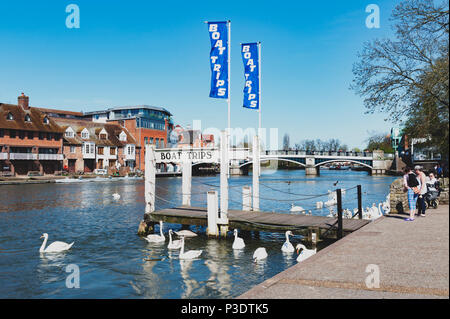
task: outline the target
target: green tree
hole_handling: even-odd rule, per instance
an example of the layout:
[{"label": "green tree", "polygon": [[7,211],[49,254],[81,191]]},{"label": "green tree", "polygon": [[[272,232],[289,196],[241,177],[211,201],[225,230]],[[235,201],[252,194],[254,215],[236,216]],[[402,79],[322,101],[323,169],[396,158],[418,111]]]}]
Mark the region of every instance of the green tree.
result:
[{"label": "green tree", "polygon": [[386,133],[371,133],[371,135],[367,140],[367,145],[366,149],[370,151],[371,152],[375,150],[381,150],[385,152],[386,153],[393,153],[394,151],[391,144],[390,136]]}]

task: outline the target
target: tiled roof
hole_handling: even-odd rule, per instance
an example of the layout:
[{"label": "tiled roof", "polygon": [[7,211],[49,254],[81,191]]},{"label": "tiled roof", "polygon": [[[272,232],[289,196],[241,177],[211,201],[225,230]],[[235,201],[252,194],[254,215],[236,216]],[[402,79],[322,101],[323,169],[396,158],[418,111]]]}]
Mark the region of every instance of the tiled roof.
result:
[{"label": "tiled roof", "polygon": [[[25,110],[21,107],[17,105],[0,103],[0,128],[7,129],[13,129],[31,131],[61,133],[63,132],[62,128],[57,125],[53,119],[42,112],[37,108],[31,107],[27,110]],[[30,123],[25,121],[25,116],[28,114],[31,119]],[[7,117],[8,113],[11,113],[13,117],[13,120],[8,120]],[[44,117],[48,116],[49,122],[48,124],[44,124]]]},{"label": "tiled roof", "polygon": [[[93,142],[97,145],[102,146],[116,146],[121,147],[127,144],[136,144],[136,141],[128,131],[128,130],[116,124],[103,123],[93,122],[86,120],[82,120],[62,118],[54,118],[53,120],[59,125],[66,128],[70,126],[73,130],[79,134],[85,128],[89,131],[89,135],[90,135],[88,139],[82,139],[80,135],[76,135],[76,136],[72,138],[64,137],[65,142],[69,144],[80,145],[84,142]],[[98,135],[102,129],[105,129],[108,135],[106,139],[100,139]],[[125,142],[120,141],[118,137],[123,130],[127,136],[127,141]]]}]

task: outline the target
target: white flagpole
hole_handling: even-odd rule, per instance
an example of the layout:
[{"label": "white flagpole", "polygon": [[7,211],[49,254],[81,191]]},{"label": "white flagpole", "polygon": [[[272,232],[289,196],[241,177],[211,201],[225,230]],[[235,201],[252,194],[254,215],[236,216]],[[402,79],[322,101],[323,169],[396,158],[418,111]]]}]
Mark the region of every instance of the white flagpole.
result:
[{"label": "white flagpole", "polygon": [[[257,140],[259,144],[258,146],[258,150],[261,151],[260,148],[261,143],[260,140],[262,133],[262,128],[261,109],[261,94],[262,90],[261,85],[261,42],[258,42],[258,57],[259,67],[258,65],[259,71],[259,98],[258,107],[259,119],[259,123],[258,138]],[[259,167],[258,169],[258,173],[260,176],[261,171]],[[259,159],[259,155],[258,153],[258,157]]]},{"label": "white flagpole", "polygon": [[[227,131],[228,147],[230,147],[232,143],[231,140],[231,89],[230,91],[231,85],[231,20],[228,20],[228,127]],[[227,177],[228,176],[229,178],[229,165],[227,165],[228,169]],[[229,153],[229,148],[228,151]]]},{"label": "white flagpole", "polygon": [[261,113],[261,90],[262,92],[261,83],[261,42],[258,42],[258,58],[259,66],[258,64],[259,72],[259,101],[258,105],[259,107],[258,111],[259,115],[259,125],[258,134],[260,137],[261,133],[262,126]]}]

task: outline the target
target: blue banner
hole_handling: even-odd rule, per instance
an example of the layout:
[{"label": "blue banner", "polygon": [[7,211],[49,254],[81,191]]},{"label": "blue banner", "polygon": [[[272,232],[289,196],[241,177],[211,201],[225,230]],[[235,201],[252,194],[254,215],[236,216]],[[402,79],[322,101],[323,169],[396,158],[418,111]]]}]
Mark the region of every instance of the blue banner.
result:
[{"label": "blue banner", "polygon": [[259,64],[258,47],[258,43],[245,43],[241,45],[241,50],[244,67],[245,82],[244,89],[244,94],[243,107],[254,109],[259,109]]},{"label": "blue banner", "polygon": [[229,80],[228,75],[228,26],[226,21],[222,22],[208,22],[208,28],[211,44],[210,58],[211,72],[211,84],[210,97],[228,99],[228,84]]}]

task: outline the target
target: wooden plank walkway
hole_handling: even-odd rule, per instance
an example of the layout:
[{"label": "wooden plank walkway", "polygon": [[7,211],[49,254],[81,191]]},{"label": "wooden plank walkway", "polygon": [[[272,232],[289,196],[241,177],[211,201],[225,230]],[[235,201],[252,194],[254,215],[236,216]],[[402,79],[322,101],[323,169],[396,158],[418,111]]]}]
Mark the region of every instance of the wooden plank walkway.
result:
[{"label": "wooden plank walkway", "polygon": [[[244,230],[282,232],[289,230],[298,233],[311,228],[323,233],[336,223],[337,229],[337,218],[333,218],[321,216],[300,215],[277,213],[234,210],[228,210],[229,227]],[[156,211],[148,215],[151,222],[158,222],[161,220],[165,222],[182,224],[187,225],[192,225],[207,226],[207,209],[203,207],[183,207],[178,207],[168,208]],[[349,219],[343,219],[343,232],[350,233],[359,229],[370,222],[369,220]]]}]

